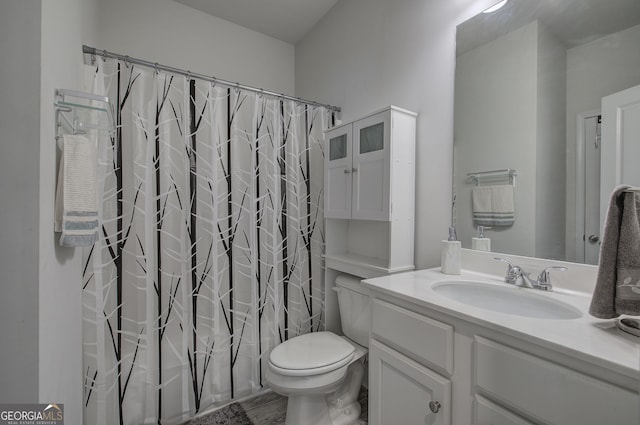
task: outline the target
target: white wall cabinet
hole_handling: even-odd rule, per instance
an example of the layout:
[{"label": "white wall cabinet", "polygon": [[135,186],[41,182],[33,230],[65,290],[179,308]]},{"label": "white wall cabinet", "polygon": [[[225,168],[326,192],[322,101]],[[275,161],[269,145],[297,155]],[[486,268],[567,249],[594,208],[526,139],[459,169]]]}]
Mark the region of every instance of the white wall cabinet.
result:
[{"label": "white wall cabinet", "polygon": [[405,198],[414,196],[411,186],[404,186],[402,191],[392,191],[393,180],[405,183],[413,182],[415,174],[415,114],[395,107],[389,108],[353,122],[341,125],[326,132],[325,177],[325,218],[391,221],[394,201],[401,202]]},{"label": "white wall cabinet", "polygon": [[352,206],[352,169],[353,160],[352,153],[353,149],[352,142],[352,124],[348,124],[334,129],[326,133],[325,140],[326,146],[325,153],[324,192],[325,218],[350,219]]},{"label": "white wall cabinet", "polygon": [[[521,425],[543,424],[553,425],[628,425],[640,423],[639,398],[637,380],[562,352],[539,346],[526,340],[421,306],[372,290],[372,324],[370,344],[369,396],[370,402],[369,425],[387,425],[393,423],[408,425],[436,424]],[[431,415],[429,405],[438,411]]]},{"label": "white wall cabinet", "polygon": [[340,332],[337,298],[331,289],[338,274],[346,273],[363,278],[371,278],[414,269],[414,238],[416,113],[391,106],[351,122],[342,124],[326,131],[325,136],[324,203],[325,227],[325,245],[326,329]]}]

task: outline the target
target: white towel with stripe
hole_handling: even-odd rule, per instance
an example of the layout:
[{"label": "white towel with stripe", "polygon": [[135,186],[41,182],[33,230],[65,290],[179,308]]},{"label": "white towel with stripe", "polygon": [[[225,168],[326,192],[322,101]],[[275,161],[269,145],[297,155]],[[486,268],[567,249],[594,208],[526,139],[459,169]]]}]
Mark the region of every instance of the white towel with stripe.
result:
[{"label": "white towel with stripe", "polygon": [[55,219],[54,231],[61,232],[60,245],[68,247],[81,247],[93,245],[98,238],[98,211],[97,188],[97,147],[95,142],[81,135],[64,135],[63,144],[56,192]]},{"label": "white towel with stripe", "polygon": [[513,225],[515,218],[514,187],[511,185],[498,185],[494,186],[482,186],[474,187],[472,192],[473,210],[473,218],[476,226],[508,226]]}]

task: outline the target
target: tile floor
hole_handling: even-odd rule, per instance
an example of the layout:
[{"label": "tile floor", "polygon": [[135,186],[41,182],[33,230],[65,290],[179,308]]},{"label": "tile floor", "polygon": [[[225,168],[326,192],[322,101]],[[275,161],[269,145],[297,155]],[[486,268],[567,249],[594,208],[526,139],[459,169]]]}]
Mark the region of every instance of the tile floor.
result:
[{"label": "tile floor", "polygon": [[[241,402],[233,403],[204,416],[192,420],[182,425],[284,425],[287,403],[287,399],[275,393],[269,391],[247,400]],[[361,425],[366,425],[368,416],[368,393],[367,389],[363,387],[360,393],[359,399],[362,408]]]}]

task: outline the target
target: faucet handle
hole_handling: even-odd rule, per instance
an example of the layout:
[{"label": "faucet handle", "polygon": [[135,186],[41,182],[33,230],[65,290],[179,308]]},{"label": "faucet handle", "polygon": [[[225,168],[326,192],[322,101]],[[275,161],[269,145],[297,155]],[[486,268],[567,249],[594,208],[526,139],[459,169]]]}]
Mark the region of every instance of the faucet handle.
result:
[{"label": "faucet handle", "polygon": [[519,266],[515,266],[512,262],[504,258],[498,257],[494,257],[494,260],[500,261],[504,262],[508,264],[508,269],[504,279],[505,282],[513,284],[517,278],[522,272],[521,268]]},{"label": "faucet handle", "polygon": [[514,268],[515,267],[513,263],[506,259],[501,257],[494,257],[494,260],[501,261],[507,263],[509,268],[508,269],[509,272],[511,272]]},{"label": "faucet handle", "polygon": [[568,268],[563,266],[553,266],[545,268],[538,277],[537,281],[538,285],[542,286],[551,287],[550,272],[553,270],[561,271],[565,271],[569,269]]}]

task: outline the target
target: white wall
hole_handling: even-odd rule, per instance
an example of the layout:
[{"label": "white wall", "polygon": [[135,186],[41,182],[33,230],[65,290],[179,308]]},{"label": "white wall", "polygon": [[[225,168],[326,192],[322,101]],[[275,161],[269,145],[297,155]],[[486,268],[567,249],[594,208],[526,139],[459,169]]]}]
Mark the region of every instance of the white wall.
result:
[{"label": "white wall", "polygon": [[341,0],[296,47],[295,58],[296,95],[341,106],[343,120],[348,121],[390,104],[396,105],[419,113],[417,130],[416,221],[416,267],[423,268],[439,265],[441,239],[446,238],[451,218],[454,71],[455,65],[455,26],[493,4],[494,0],[460,0],[450,1],[428,0]]},{"label": "white wall", "polygon": [[566,47],[540,22],[538,28],[538,58],[537,71],[538,75],[536,147],[535,204],[535,257],[565,260],[565,205],[566,193],[565,189],[566,135]]},{"label": "white wall", "polygon": [[[454,136],[455,140],[456,196],[456,224],[463,247],[471,248],[471,239],[475,234],[472,212],[471,192],[473,185],[466,181],[466,173],[512,168],[517,170],[515,197],[516,217],[514,225],[505,227],[495,226],[485,234],[492,239],[492,251],[533,256],[535,251],[536,207],[537,96],[538,92],[538,23],[534,22],[495,40],[463,54],[457,58]],[[495,180],[493,184],[505,184],[508,180]]]},{"label": "white wall", "polygon": [[0,282],[2,293],[0,300],[0,403],[28,403],[37,401],[38,393],[38,216],[40,65],[40,22],[41,8],[40,1],[7,0],[0,3],[0,100],[0,193],[2,200],[0,211]]},{"label": "white wall", "polygon": [[568,261],[575,261],[575,248],[576,237],[575,230],[575,222],[576,206],[574,194],[576,185],[576,118],[578,113],[599,109],[603,97],[640,84],[640,38],[640,24],[620,32],[568,50],[567,57],[567,154],[566,162],[567,186],[566,212],[567,220],[567,241],[566,248]]},{"label": "white wall", "polygon": [[290,94],[294,92],[294,47],[290,44],[247,29],[227,21],[206,14],[171,0],[99,0],[98,41],[94,47],[204,74],[259,87],[276,92]]},{"label": "white wall", "polygon": [[61,248],[58,243],[59,234],[53,233],[54,199],[57,170],[54,115],[54,90],[58,88],[82,90],[83,60],[81,44],[94,42],[97,13],[97,0],[42,0],[41,41],[41,63],[40,146],[39,274],[40,278],[39,291],[39,402],[44,403],[56,402],[64,403],[66,423],[82,423],[83,380],[82,371],[81,259],[82,249]]},{"label": "white wall", "polygon": [[79,49],[90,27],[94,2],[84,0],[12,1],[1,4],[0,41],[3,63],[0,90],[5,101],[0,112],[2,145],[0,172],[3,198],[11,201],[4,204],[0,219],[3,244],[0,259],[3,272],[3,295],[0,301],[0,333],[2,337],[0,367],[0,401],[21,403],[50,402],[64,403],[68,423],[81,423],[82,393],[80,292],[81,288],[79,252],[57,248],[53,231],[53,197],[55,184],[56,154],[54,139],[54,87],[81,88],[82,56]]}]

